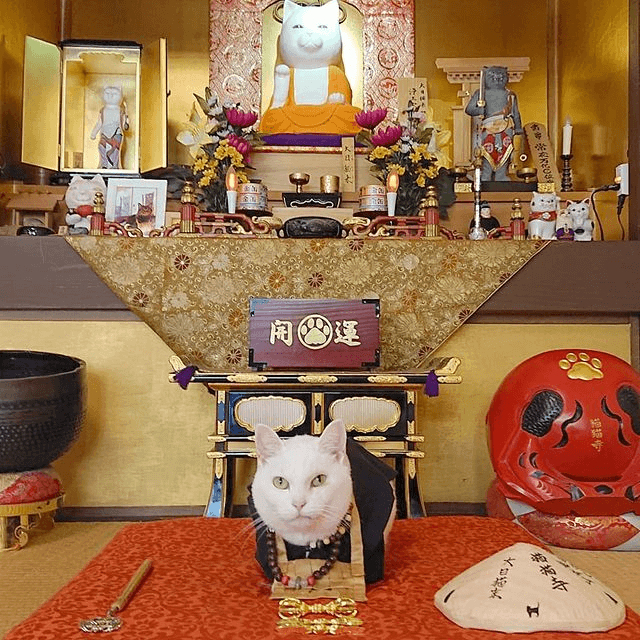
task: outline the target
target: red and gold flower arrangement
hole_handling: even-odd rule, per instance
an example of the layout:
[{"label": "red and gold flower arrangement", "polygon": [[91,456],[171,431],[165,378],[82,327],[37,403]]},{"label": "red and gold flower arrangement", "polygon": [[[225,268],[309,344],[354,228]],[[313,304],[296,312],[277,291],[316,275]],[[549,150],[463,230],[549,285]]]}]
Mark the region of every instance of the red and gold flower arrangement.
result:
[{"label": "red and gold flower arrangement", "polygon": [[385,185],[390,173],[395,172],[399,175],[399,183],[396,209],[397,215],[417,215],[421,200],[425,197],[427,188],[431,184],[437,184],[440,192],[449,191],[453,194],[452,183],[448,170],[440,164],[436,154],[437,144],[437,132],[433,125],[427,124],[419,114],[413,113],[409,114],[407,126],[386,122],[387,109],[362,111],[355,116],[356,122],[364,129],[357,135],[357,141],[366,146],[369,160],[372,164],[371,173]]},{"label": "red and gold flower arrangement", "polygon": [[211,211],[227,211],[227,198],[225,180],[228,169],[233,165],[240,183],[249,181],[247,171],[253,169],[250,165],[250,154],[253,148],[261,144],[261,138],[253,128],[259,116],[255,113],[241,110],[238,104],[222,104],[207,86],[204,97],[194,94],[198,104],[204,115],[200,116],[194,106],[190,121],[178,135],[178,140],[188,146],[194,159],[191,169],[193,180],[201,191],[204,208]]}]

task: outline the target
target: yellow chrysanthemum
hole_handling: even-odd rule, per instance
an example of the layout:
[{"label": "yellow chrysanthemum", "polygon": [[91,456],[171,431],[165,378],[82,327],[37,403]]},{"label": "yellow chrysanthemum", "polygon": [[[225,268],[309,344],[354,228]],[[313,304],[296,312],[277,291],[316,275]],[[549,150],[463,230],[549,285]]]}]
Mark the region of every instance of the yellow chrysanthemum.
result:
[{"label": "yellow chrysanthemum", "polygon": [[400,176],[404,175],[406,171],[405,167],[395,163],[389,163],[388,168],[389,172],[395,170]]},{"label": "yellow chrysanthemum", "polygon": [[205,175],[198,182],[199,187],[204,187],[209,185],[211,181],[211,176]]},{"label": "yellow chrysanthemum", "polygon": [[202,156],[198,156],[194,162],[193,165],[193,169],[195,172],[202,171],[205,167],[207,163],[206,157]]},{"label": "yellow chrysanthemum", "polygon": [[237,174],[238,182],[241,183],[248,183],[249,179],[246,173],[238,170]]},{"label": "yellow chrysanthemum", "polygon": [[214,168],[208,167],[210,168],[205,169],[203,173],[203,176],[207,177],[210,179],[215,178],[217,173]]},{"label": "yellow chrysanthemum", "polygon": [[417,176],[416,180],[416,184],[421,187],[425,187],[426,185],[426,176],[422,173]]},{"label": "yellow chrysanthemum", "polygon": [[437,177],[438,173],[438,167],[437,165],[433,165],[426,170],[426,174],[429,178],[433,178]]},{"label": "yellow chrysanthemum", "polygon": [[370,154],[370,160],[381,159],[386,158],[392,154],[392,150],[386,147],[378,146],[373,149],[373,150]]}]

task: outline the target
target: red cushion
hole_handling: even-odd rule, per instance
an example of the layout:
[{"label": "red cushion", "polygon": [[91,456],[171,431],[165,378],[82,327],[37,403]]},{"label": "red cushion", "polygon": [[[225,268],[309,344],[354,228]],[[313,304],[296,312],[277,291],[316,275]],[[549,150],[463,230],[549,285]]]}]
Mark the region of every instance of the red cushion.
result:
[{"label": "red cushion", "polygon": [[61,482],[56,472],[51,467],[43,469],[23,472],[0,474],[0,505],[20,504],[43,501],[56,497],[61,493]]}]

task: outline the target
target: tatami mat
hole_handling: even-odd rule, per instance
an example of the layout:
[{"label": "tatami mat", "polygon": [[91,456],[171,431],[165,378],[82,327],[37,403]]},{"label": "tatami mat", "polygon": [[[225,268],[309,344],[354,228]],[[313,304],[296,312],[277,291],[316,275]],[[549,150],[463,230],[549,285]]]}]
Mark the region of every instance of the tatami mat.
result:
[{"label": "tatami mat", "polygon": [[84,567],[111,539],[124,525],[123,523],[57,523],[51,531],[32,531],[27,546],[20,550],[0,552],[0,639],[4,636],[10,629],[27,617],[60,589]]},{"label": "tatami mat", "polygon": [[[10,629],[27,617],[78,573],[109,541],[126,523],[57,523],[52,531],[33,533],[28,545],[20,551],[9,551],[0,553],[0,639],[4,636]],[[640,613],[640,552],[595,552],[567,549],[553,548],[553,552],[598,578],[617,592],[629,607]]]}]

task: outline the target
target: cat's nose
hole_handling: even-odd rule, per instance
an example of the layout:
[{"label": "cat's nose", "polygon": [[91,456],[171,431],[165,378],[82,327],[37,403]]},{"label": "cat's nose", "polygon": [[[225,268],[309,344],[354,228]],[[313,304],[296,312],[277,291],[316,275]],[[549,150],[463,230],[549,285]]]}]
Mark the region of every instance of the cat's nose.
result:
[{"label": "cat's nose", "polygon": [[298,500],[300,501],[295,501],[292,503],[293,505],[298,511],[299,512],[303,509],[306,504],[306,501],[302,500]]}]

